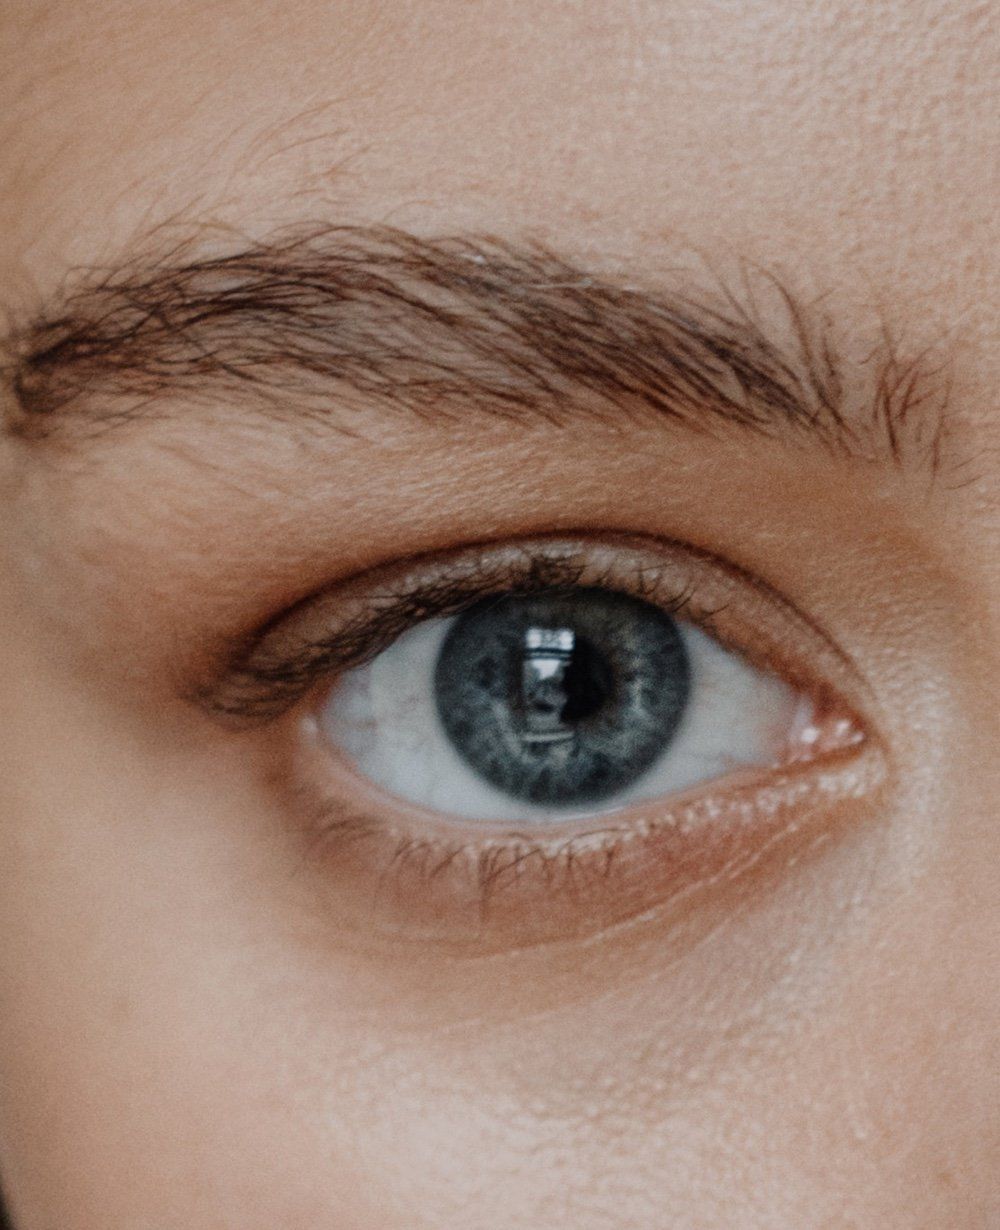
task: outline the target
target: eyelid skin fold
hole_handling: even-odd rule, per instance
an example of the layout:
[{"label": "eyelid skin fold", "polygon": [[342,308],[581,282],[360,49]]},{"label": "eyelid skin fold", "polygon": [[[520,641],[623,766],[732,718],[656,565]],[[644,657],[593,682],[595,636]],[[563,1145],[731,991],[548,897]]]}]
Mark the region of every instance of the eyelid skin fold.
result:
[{"label": "eyelid skin fold", "polygon": [[868,698],[860,675],[825,632],[769,587],[726,560],[676,542],[628,534],[590,534],[543,536],[467,546],[378,566],[305,600],[245,640],[198,688],[194,698],[211,715],[228,724],[251,726],[284,713],[320,680],[368,662],[408,628],[425,619],[457,614],[492,594],[525,594],[593,586],[634,595],[696,624],[754,664],[781,674],[788,682],[814,695],[830,692],[851,710],[864,713]]}]

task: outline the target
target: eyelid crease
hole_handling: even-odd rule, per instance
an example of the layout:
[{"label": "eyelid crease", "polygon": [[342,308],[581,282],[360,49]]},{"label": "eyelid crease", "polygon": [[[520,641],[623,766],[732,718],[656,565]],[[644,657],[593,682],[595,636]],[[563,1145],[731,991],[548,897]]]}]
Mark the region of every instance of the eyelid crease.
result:
[{"label": "eyelid crease", "polygon": [[[762,582],[731,563],[680,543],[632,535],[593,534],[544,536],[498,543],[474,544],[434,555],[401,560],[358,575],[302,602],[252,636],[212,670],[190,699],[216,721],[241,727],[265,723],[290,709],[319,682],[369,661],[412,626],[429,618],[456,614],[492,594],[527,593],[592,585],[631,594],[700,626],[737,653],[781,674],[812,695],[825,692],[852,710],[867,711],[869,699],[856,668],[825,631]],[[786,642],[805,640],[823,663],[816,670],[802,662],[803,650]],[[756,609],[754,617],[737,609],[752,604]]]}]

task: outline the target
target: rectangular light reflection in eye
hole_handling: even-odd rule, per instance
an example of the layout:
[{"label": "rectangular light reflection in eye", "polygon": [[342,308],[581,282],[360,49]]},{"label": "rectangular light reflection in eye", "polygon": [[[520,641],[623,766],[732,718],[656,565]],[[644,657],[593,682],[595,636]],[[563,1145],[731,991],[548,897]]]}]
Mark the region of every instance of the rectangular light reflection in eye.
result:
[{"label": "rectangular light reflection in eye", "polygon": [[570,628],[545,628],[533,626],[525,632],[525,651],[522,666],[521,700],[525,726],[522,738],[525,743],[546,743],[563,742],[574,739],[574,728],[563,720],[568,697],[565,679],[576,647],[576,633]]}]

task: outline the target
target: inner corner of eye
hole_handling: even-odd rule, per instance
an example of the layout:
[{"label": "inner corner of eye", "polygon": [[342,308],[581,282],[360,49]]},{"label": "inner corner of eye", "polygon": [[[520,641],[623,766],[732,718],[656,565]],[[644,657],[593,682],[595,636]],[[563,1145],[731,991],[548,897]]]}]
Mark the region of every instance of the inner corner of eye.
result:
[{"label": "inner corner of eye", "polygon": [[862,729],[842,708],[826,703],[722,643],[705,630],[644,599],[608,589],[580,588],[555,592],[494,595],[457,615],[419,621],[364,665],[344,673],[320,702],[314,718],[320,733],[361,776],[395,797],[438,813],[485,820],[561,819],[613,810],[719,782],[736,773],[811,761],[860,741]]}]

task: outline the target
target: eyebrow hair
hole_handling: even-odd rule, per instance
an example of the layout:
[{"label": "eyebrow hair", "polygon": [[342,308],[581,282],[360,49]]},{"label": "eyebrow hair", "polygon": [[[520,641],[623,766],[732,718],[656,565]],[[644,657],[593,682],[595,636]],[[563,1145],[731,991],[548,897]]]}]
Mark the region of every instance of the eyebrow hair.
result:
[{"label": "eyebrow hair", "polygon": [[713,297],[635,288],[585,271],[542,245],[473,236],[426,238],[388,227],[318,226],[251,244],[232,254],[198,257],[183,246],[150,263],[132,262],[91,276],[60,305],[11,333],[4,373],[11,396],[7,430],[27,438],[112,426],[178,411],[164,404],[175,399],[227,401],[343,422],[352,406],[401,408],[430,421],[484,411],[507,419],[565,421],[587,412],[622,423],[651,413],[703,431],[722,424],[769,436],[799,435],[849,455],[902,461],[916,446],[934,468],[939,460],[943,396],[920,362],[903,363],[887,344],[860,397],[833,351],[828,321],[809,314],[776,279],[755,271],[784,320],[779,345],[752,310],[724,287]]}]

